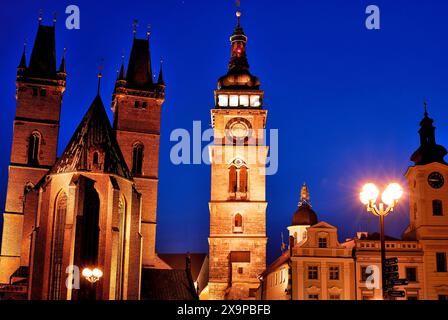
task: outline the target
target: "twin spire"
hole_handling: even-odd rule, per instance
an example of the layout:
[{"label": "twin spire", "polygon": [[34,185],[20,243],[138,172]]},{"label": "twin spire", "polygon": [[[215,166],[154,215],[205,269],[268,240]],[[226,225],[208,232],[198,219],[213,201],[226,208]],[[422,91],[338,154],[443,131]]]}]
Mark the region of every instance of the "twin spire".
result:
[{"label": "twin spire", "polygon": [[126,72],[125,63],[124,52],[122,55],[122,61],[117,78],[117,85],[125,85],[137,89],[150,89],[154,84],[161,86],[165,85],[163,77],[162,62],[161,60],[159,74],[157,82],[155,83],[152,76],[152,70],[149,44],[150,32],[150,27],[148,24],[147,39],[140,39],[136,37],[138,24],[137,20],[134,20],[133,25],[133,30],[134,38],[128,65]]}]

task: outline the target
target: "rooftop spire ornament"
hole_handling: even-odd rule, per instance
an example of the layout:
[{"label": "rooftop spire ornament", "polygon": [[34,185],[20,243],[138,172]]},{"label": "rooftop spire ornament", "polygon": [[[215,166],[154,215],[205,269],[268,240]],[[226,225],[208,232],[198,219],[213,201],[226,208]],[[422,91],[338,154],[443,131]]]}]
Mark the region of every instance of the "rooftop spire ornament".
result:
[{"label": "rooftop spire ornament", "polygon": [[301,188],[300,195],[300,199],[299,206],[303,206],[301,205],[306,204],[310,205],[310,195],[309,190],[305,182],[304,182],[302,187]]},{"label": "rooftop spire ornament", "polygon": [[138,25],[138,21],[139,20],[135,19],[133,21],[132,27],[133,25],[133,33],[135,39],[137,31]]},{"label": "rooftop spire ornament", "polygon": [[39,9],[39,13],[38,18],[39,25],[42,23],[43,17],[42,18],[43,14],[43,10],[41,9]]},{"label": "rooftop spire ornament", "polygon": [[101,62],[101,63],[99,67],[98,80],[97,95],[99,96],[100,94],[101,80],[103,76],[102,73],[104,59],[102,57]]},{"label": "rooftop spire ornament", "polygon": [[428,116],[427,107],[427,100],[425,96],[424,101],[424,114],[426,118]]}]

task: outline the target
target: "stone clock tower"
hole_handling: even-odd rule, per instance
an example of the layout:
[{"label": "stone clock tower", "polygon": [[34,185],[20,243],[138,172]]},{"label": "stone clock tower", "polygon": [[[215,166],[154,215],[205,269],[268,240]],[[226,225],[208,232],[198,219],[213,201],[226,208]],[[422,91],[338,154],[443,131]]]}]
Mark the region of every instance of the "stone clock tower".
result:
[{"label": "stone clock tower", "polygon": [[258,78],[250,74],[246,51],[247,38],[240,24],[241,13],[237,11],[238,23],[231,37],[231,57],[227,74],[219,79],[218,88],[215,92],[215,108],[211,110],[212,125],[214,129],[214,144],[210,147],[211,171],[210,231],[209,244],[210,256],[209,299],[248,299],[255,298],[255,292],[259,285],[259,275],[265,270],[266,248],[266,210],[267,204],[265,194],[265,170],[268,148],[264,143],[264,134],[267,112],[263,107],[263,95]]},{"label": "stone clock tower", "polygon": [[418,240],[424,252],[424,276],[425,286],[424,299],[437,299],[439,295],[447,293],[448,287],[448,274],[446,268],[446,259],[448,252],[448,166],[444,159],[447,153],[444,147],[436,144],[435,131],[432,120],[428,115],[425,104],[425,112],[424,117],[420,124],[420,146],[414,153],[411,158],[415,165],[410,167],[405,174],[408,181],[410,205],[410,225],[404,233],[404,239]]}]

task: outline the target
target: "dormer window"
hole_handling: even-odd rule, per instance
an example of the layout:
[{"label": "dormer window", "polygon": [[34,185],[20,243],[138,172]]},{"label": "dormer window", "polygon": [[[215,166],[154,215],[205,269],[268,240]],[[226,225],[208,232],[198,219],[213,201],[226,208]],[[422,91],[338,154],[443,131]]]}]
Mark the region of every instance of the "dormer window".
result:
[{"label": "dormer window", "polygon": [[327,237],[319,237],[318,242],[318,247],[321,248],[327,248],[328,246],[328,242]]},{"label": "dormer window", "polygon": [[41,97],[45,97],[47,94],[47,93],[46,89],[41,89],[40,91],[40,95]]},{"label": "dormer window", "polygon": [[140,106],[140,102],[139,101],[135,101],[134,103],[134,107],[137,108],[141,107]]}]

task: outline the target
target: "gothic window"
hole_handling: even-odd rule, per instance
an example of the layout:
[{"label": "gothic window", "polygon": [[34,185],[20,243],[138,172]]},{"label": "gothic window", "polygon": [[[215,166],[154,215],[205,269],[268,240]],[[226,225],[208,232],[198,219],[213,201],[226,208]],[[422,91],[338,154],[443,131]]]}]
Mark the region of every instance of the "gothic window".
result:
[{"label": "gothic window", "polygon": [[236,197],[236,193],[240,193],[237,197],[245,198],[248,191],[248,169],[244,163],[241,159],[235,159],[229,168],[229,193],[231,193],[231,197]]},{"label": "gothic window", "polygon": [[38,164],[39,148],[40,148],[41,138],[40,134],[37,132],[33,132],[29,138],[28,151],[28,163],[31,164]]},{"label": "gothic window", "polygon": [[132,171],[133,175],[141,175],[142,173],[143,153],[143,145],[139,143],[138,143],[134,145],[133,150],[133,154]]},{"label": "gothic window", "polygon": [[441,200],[433,200],[432,202],[433,212],[433,216],[443,216],[443,204]]},{"label": "gothic window", "polygon": [[56,203],[56,207],[54,215],[53,224],[52,249],[51,262],[51,272],[50,295],[50,299],[55,300],[61,300],[61,288],[63,281],[63,275],[65,271],[63,267],[63,257],[64,237],[65,225],[67,206],[67,196],[63,191],[58,197]]},{"label": "gothic window", "polygon": [[242,166],[239,171],[239,191],[243,193],[247,193],[247,168],[244,166]]},{"label": "gothic window", "polygon": [[237,189],[237,169],[233,164],[229,169],[229,193],[236,193]]},{"label": "gothic window", "polygon": [[126,217],[127,219],[126,212],[127,214],[126,207],[126,202],[124,198],[120,198],[118,209],[119,221],[118,229],[117,254],[117,260],[116,293],[116,299],[118,300],[122,299],[123,281],[124,270],[125,252],[125,245],[126,223]]}]

